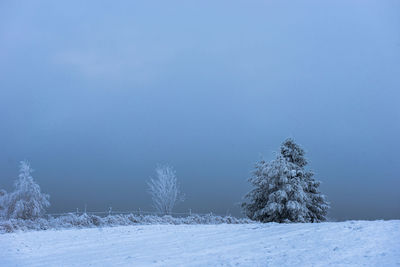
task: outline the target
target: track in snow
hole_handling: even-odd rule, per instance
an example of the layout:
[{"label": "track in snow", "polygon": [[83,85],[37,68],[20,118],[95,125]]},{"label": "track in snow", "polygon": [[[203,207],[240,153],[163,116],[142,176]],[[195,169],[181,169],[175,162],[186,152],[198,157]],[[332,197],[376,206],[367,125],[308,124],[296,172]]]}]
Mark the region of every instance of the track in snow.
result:
[{"label": "track in snow", "polygon": [[56,230],[5,234],[0,234],[0,266],[152,266],[319,266],[400,266],[400,220],[395,221],[353,221],[333,223],[307,224],[273,224],[221,225],[144,225],[103,228]]}]

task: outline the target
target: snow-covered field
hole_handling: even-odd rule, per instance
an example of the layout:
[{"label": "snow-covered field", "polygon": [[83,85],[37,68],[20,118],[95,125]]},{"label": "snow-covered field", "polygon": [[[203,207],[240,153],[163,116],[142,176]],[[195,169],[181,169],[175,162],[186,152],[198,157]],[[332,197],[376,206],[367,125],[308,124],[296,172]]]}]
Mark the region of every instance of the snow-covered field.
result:
[{"label": "snow-covered field", "polygon": [[392,221],[355,221],[313,224],[248,224],[230,225],[226,224],[216,225],[145,225],[99,228],[37,231],[0,234],[0,266],[170,266],[400,266],[400,220]]}]

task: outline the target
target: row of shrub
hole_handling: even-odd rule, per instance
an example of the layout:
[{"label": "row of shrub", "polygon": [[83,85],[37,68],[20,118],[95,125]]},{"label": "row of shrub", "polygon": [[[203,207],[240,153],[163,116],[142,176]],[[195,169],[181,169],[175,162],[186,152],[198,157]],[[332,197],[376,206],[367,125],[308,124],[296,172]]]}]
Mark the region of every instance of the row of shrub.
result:
[{"label": "row of shrub", "polygon": [[169,215],[162,216],[125,214],[115,215],[110,215],[103,217],[87,214],[78,215],[74,213],[72,213],[58,217],[39,218],[31,220],[18,219],[0,220],[0,233],[9,233],[18,231],[37,230],[59,229],[78,228],[84,228],[112,226],[142,225],[159,224],[167,224],[178,225],[185,224],[189,225],[198,224],[246,224],[254,222],[246,218],[237,218],[229,216],[219,216],[211,214],[205,215],[192,215],[185,217],[173,217]]}]

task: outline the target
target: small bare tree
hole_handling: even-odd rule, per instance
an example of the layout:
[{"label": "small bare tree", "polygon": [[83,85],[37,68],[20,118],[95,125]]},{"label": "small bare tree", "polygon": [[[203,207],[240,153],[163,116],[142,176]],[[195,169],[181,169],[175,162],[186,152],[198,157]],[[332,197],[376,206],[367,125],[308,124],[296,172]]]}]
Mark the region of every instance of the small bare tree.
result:
[{"label": "small bare tree", "polygon": [[177,181],[177,177],[173,168],[169,166],[158,166],[156,169],[157,178],[151,178],[148,184],[149,188],[149,192],[152,198],[154,207],[162,214],[170,214],[172,210],[176,203],[183,200],[183,196],[180,192]]}]

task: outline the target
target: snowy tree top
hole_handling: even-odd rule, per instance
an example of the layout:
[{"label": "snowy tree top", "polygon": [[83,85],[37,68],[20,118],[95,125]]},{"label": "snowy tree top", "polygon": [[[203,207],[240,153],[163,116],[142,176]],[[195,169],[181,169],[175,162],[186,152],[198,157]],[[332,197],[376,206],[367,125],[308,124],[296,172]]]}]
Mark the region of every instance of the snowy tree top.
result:
[{"label": "snowy tree top", "polygon": [[293,138],[288,138],[282,143],[281,148],[281,154],[287,161],[295,164],[301,167],[304,167],[308,163],[305,157],[305,153],[304,149],[295,142]]}]

